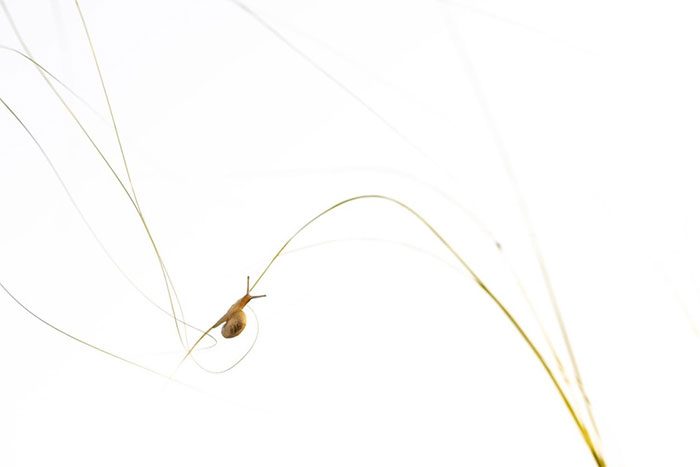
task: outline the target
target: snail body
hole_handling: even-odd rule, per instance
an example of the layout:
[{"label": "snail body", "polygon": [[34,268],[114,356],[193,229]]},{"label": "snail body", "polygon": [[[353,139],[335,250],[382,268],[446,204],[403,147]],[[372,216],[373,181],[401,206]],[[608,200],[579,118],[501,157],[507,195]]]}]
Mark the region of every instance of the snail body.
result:
[{"label": "snail body", "polygon": [[254,296],[250,295],[249,279],[248,277],[246,294],[234,303],[229,309],[212,328],[216,328],[223,323],[221,333],[224,338],[232,338],[238,336],[245,328],[247,322],[247,318],[243,308],[253,299],[258,298],[265,297],[265,295],[258,295]]}]

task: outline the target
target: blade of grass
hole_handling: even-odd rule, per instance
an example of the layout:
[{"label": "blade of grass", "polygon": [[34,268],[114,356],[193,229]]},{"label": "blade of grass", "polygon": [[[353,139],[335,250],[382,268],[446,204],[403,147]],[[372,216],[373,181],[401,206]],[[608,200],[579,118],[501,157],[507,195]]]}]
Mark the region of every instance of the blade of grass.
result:
[{"label": "blade of grass", "polygon": [[[599,452],[584,423],[574,407],[555,374],[538,348],[512,314],[462,257],[432,225],[422,215],[406,204],[389,196],[374,194],[369,194],[348,198],[337,203],[319,213],[304,224],[291,236],[273,256],[250,288],[250,292],[252,292],[274,263],[294,239],[315,222],[326,215],[346,204],[362,200],[383,200],[398,206],[408,212],[422,223],[440,242],[469,274],[477,284],[488,296],[513,326],[529,348],[545,371],[574,422],[596,462],[599,467],[605,467],[605,460]],[[203,336],[190,348],[180,364],[189,356]]]}]

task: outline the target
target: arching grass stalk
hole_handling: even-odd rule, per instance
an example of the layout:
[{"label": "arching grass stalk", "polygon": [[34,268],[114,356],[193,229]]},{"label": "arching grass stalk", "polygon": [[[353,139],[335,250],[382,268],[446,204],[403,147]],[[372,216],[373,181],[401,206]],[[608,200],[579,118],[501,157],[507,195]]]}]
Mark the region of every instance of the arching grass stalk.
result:
[{"label": "arching grass stalk", "polygon": [[[410,213],[429,229],[432,233],[449,251],[466,270],[481,288],[497,306],[515,328],[544,369],[564,404],[599,467],[605,467],[606,463],[601,452],[595,444],[587,428],[566,394],[558,379],[540,351],[512,314],[461,256],[425,218],[411,207],[396,199],[387,196],[374,194],[351,197],[339,202],[326,209],[302,225],[281,247],[272,258],[250,288],[250,292],[252,292],[274,263],[293,240],[313,223],[322,217],[340,207],[355,201],[372,199],[388,201],[402,208]],[[207,330],[194,344],[180,362],[176,370],[189,356],[203,338],[217,326],[215,325]],[[239,360],[224,371],[231,369],[241,360]]]}]

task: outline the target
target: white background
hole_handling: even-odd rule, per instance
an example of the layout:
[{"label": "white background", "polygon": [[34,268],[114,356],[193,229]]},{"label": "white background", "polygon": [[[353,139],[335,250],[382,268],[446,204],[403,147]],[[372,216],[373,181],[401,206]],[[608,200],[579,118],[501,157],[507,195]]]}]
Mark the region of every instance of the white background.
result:
[{"label": "white background", "polygon": [[[700,327],[698,173],[700,83],[698,11],[690,2],[329,1],[248,2],[277,35],[232,1],[85,1],[82,5],[111,98],[139,199],[181,299],[187,321],[208,328],[244,291],[246,274],[255,278],[282,243],[310,217],[345,197],[374,193],[397,197],[425,215],[506,304],[551,359],[543,336],[514,277],[518,277],[557,350],[565,352],[504,156],[510,163],[543,253],[599,427],[609,466],[700,465]],[[445,249],[414,217],[385,201],[365,200],[339,208],[296,239],[255,289],[269,297],[252,303],[260,320],[260,338],[250,355],[231,372],[212,376],[188,361],[171,382],[78,344],[35,320],[5,294],[0,295],[0,464],[5,465],[470,465],[594,466],[594,461],[542,368],[512,326]],[[30,309],[63,330],[166,375],[184,354],[171,319],[150,305],[115,269],[86,229],[36,145],[8,111],[0,107],[0,281]],[[160,306],[168,308],[162,277],[138,217],[108,169],[30,63],[10,51],[0,49],[0,93],[45,149],[90,223],[125,273]],[[87,42],[73,1],[4,1],[35,58],[96,110],[60,90],[121,178],[125,174]],[[206,367],[219,368],[239,358],[254,337],[255,321],[251,315],[244,335],[197,354]],[[3,12],[0,19],[0,45],[20,47]]]}]

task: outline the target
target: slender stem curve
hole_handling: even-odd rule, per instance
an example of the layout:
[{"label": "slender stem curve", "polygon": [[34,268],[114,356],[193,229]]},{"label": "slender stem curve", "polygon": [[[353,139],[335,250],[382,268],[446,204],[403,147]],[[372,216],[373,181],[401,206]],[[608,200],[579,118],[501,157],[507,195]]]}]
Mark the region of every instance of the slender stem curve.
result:
[{"label": "slender stem curve", "polygon": [[[273,264],[292,241],[313,223],[330,212],[342,206],[355,201],[371,199],[388,201],[406,210],[421,222],[438,239],[466,270],[477,284],[492,300],[515,328],[518,333],[525,342],[547,374],[564,404],[599,467],[605,467],[606,463],[602,455],[596,446],[589,432],[551,368],[540,351],[512,314],[462,257],[424,217],[408,205],[398,200],[388,196],[376,194],[369,194],[348,198],[335,204],[319,213],[304,224],[288,239],[271,259],[250,288],[251,293]],[[187,353],[180,364],[188,357],[202,338],[211,331],[213,327],[200,337]]]}]

